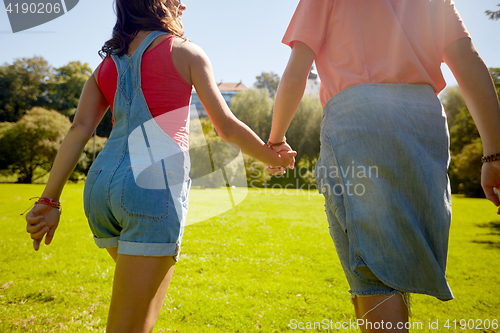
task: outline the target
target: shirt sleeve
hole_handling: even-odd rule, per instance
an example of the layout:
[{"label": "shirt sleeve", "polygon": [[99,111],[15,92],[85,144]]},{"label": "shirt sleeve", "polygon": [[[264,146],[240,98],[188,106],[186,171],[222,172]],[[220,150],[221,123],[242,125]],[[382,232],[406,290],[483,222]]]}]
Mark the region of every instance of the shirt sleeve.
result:
[{"label": "shirt sleeve", "polygon": [[333,0],[300,0],[295,12],[284,36],[282,42],[292,48],[294,41],[301,41],[310,47],[316,55],[318,55],[326,35],[330,16],[333,5]]},{"label": "shirt sleeve", "polygon": [[445,48],[450,44],[458,39],[466,37],[471,38],[460,15],[456,9],[453,0],[446,0],[445,33]]}]

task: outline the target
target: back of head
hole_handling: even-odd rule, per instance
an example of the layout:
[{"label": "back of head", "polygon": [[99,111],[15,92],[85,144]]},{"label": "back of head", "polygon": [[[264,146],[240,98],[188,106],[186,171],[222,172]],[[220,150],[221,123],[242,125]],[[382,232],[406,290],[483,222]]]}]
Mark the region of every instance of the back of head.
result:
[{"label": "back of head", "polygon": [[149,31],[158,30],[171,33],[180,37],[184,35],[182,24],[178,19],[178,13],[179,9],[182,5],[179,0],[115,0],[117,20],[113,30],[112,38],[105,43],[99,53],[102,58],[115,54],[119,56],[126,54],[129,44],[135,37],[139,31],[144,30]]}]

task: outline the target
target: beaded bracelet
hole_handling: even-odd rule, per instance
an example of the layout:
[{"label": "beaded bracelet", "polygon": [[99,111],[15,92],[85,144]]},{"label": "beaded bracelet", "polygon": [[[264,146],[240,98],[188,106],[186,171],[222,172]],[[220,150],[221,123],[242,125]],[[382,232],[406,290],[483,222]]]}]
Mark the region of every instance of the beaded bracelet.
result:
[{"label": "beaded bracelet", "polygon": [[[35,197],[28,199],[30,200],[38,198],[38,200],[31,206],[25,211],[19,215],[24,215],[28,210],[37,204],[41,204],[49,206],[49,208],[56,208],[62,211],[61,205],[59,201],[55,200],[45,197]],[[47,209],[44,214],[44,218],[49,210],[50,209]]]},{"label": "beaded bracelet", "polygon": [[269,140],[267,141],[267,145],[270,147],[279,146],[286,143],[286,137],[283,137],[283,141],[282,141],[278,143],[273,143]]},{"label": "beaded bracelet", "polygon": [[495,154],[487,156],[483,156],[481,159],[483,163],[488,162],[490,162],[500,160],[500,153],[496,153],[498,154]]}]

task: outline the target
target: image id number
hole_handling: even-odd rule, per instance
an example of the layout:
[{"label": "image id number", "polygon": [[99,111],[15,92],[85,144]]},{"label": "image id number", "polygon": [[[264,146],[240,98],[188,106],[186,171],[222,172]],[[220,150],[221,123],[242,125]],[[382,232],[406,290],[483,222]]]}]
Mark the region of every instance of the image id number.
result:
[{"label": "image id number", "polygon": [[50,4],[52,3],[29,3],[31,4],[25,3],[15,3],[14,5],[10,3],[6,8],[7,13],[11,14],[12,13],[17,14],[22,13],[27,14],[25,13],[38,14],[46,14],[55,13],[57,14],[61,12],[61,3]]}]

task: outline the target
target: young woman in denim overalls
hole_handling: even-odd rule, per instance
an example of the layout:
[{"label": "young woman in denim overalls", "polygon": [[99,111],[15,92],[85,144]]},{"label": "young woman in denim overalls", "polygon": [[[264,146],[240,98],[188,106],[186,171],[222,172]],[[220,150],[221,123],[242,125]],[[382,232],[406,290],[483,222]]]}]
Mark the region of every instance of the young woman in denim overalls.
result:
[{"label": "young woman in denim overalls", "polygon": [[89,171],[84,190],[84,208],[97,245],[101,248],[106,248],[116,263],[115,276],[106,332],[151,332],[159,314],[169,285],[180,248],[187,210],[190,164],[187,142],[187,129],[191,91],[194,86],[218,133],[224,140],[238,145],[243,152],[272,165],[286,167],[292,163],[295,152],[277,153],[263,143],[253,131],[233,116],[217,87],[208,58],[200,48],[183,38],[181,16],[186,7],[177,0],[152,0],[146,1],[116,0],[117,21],[112,38],[101,50],[106,57],[98,69],[85,85],[72,127],[62,143],[43,194],[26,218],[28,223],[27,229],[37,251],[44,236],[46,245],[51,242],[59,222],[59,197],[86,144],[108,108],[112,106],[114,126],[108,141]]},{"label": "young woman in denim overalls", "polygon": [[[292,50],[289,62],[281,80],[276,98],[270,142],[281,142],[301,99],[311,65],[315,60],[321,80],[320,98],[324,108],[321,129],[321,150],[316,166],[316,178],[320,192],[325,195],[325,207],[331,235],[349,285],[357,318],[377,325],[360,325],[362,331],[407,331],[404,324],[408,319],[408,293],[428,294],[449,301],[453,296],[445,277],[451,210],[451,198],[447,170],[449,162],[449,139],[445,113],[436,95],[446,86],[440,70],[441,61],[445,61],[457,79],[468,107],[479,130],[484,148],[482,183],[486,197],[499,207],[500,201],[493,189],[500,189],[500,109],[497,94],[487,68],[475,50],[468,33],[451,0],[388,0],[366,1],[338,0],[301,0],[283,40]],[[283,144],[273,149],[290,149],[289,145]],[[274,173],[280,173],[279,169],[270,169]]]}]

